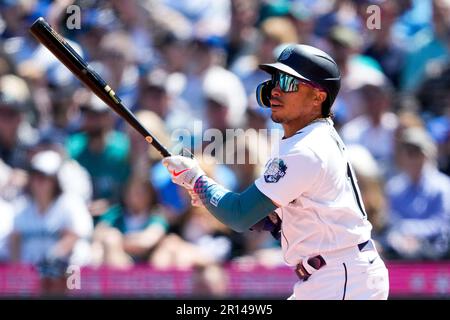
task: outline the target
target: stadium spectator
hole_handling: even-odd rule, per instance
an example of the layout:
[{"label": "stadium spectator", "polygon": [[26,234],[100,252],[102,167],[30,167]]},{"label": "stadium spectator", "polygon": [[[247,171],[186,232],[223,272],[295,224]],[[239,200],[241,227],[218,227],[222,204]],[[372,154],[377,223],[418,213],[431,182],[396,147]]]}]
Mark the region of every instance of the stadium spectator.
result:
[{"label": "stadium spectator", "polygon": [[1,31],[1,36],[2,40],[21,37],[26,35],[27,31],[26,26],[29,21],[28,19],[37,8],[39,4],[37,1],[31,3],[26,1],[2,1],[0,4],[0,14],[3,20],[4,26]]},{"label": "stadium spectator", "polygon": [[[161,156],[159,152],[146,141],[144,137],[131,126],[127,125],[125,129],[125,132],[129,139],[130,143],[130,150],[134,151],[129,154],[131,168],[133,173],[143,176],[147,176],[149,171],[159,160]],[[164,122],[155,112],[146,110],[141,110],[135,113],[136,117],[145,128],[156,135],[159,141],[165,146],[170,146],[171,142]]]},{"label": "stadium spectator", "polygon": [[386,245],[393,257],[405,259],[439,259],[445,257],[448,252],[449,237],[450,199],[450,181],[449,177],[439,172],[436,167],[434,162],[436,158],[436,147],[427,132],[419,128],[409,128],[403,132],[400,139],[399,156],[399,165],[402,172],[388,181],[386,187],[386,193],[389,204],[389,230],[386,236]]},{"label": "stadium spectator", "polygon": [[97,9],[93,8],[88,10],[82,10],[81,13],[82,14],[81,19],[83,26],[80,30],[72,30],[76,31],[75,38],[81,45],[85,53],[85,58],[89,61],[97,61],[101,59],[102,51],[97,48],[106,34],[114,30],[114,26],[118,24],[117,20],[111,9]]},{"label": "stadium spectator", "polygon": [[450,172],[450,150],[449,146],[450,142],[450,94],[448,90],[450,83],[450,63],[437,64],[427,73],[428,77],[423,82],[416,94],[421,106],[420,111],[424,116],[426,120],[426,126],[438,146],[438,156],[437,160],[439,169],[448,175]]},{"label": "stadium spectator", "polygon": [[102,38],[98,49],[101,52],[99,60],[92,63],[93,68],[99,72],[109,85],[121,99],[124,105],[131,107],[135,105],[137,99],[138,89],[139,69],[136,61],[135,52],[139,51],[136,48],[130,35],[126,31],[119,30],[114,32],[109,33]]},{"label": "stadium spectator", "polygon": [[321,39],[315,34],[314,30],[316,23],[316,13],[312,5],[305,2],[299,1],[295,1],[290,4],[289,12],[288,16],[292,19],[297,30],[298,42],[301,43],[317,47],[320,47]]},{"label": "stadium spectator", "polygon": [[370,30],[371,39],[364,49],[363,54],[367,56],[371,57],[377,61],[381,67],[383,72],[388,78],[395,88],[399,88],[401,72],[403,68],[406,53],[406,49],[393,38],[392,28],[401,9],[400,7],[400,3],[396,1],[382,1],[379,5],[381,15],[380,24],[381,28]]},{"label": "stadium spectator", "polygon": [[138,104],[136,109],[143,110],[147,110],[153,112],[163,120],[167,128],[171,131],[178,128],[191,129],[189,126],[194,120],[189,113],[189,107],[186,102],[181,99],[178,95],[171,87],[176,80],[174,75],[170,75],[163,69],[155,69],[145,75],[140,82]]},{"label": "stadium spectator", "polygon": [[384,180],[381,174],[380,168],[375,160],[366,147],[359,145],[348,145],[347,148],[349,156],[349,160],[355,172],[357,179],[368,220],[370,221],[373,227],[372,232],[372,239],[376,242],[378,251],[383,254],[383,239],[387,229],[388,218],[387,201],[384,191]]},{"label": "stadium spectator", "polygon": [[269,108],[262,108],[253,100],[254,98],[253,96],[249,96],[249,100],[250,100],[246,109],[246,121],[245,128],[248,129],[262,130],[266,130],[272,126],[269,125],[271,112]]},{"label": "stadium spectator", "polygon": [[160,56],[160,61],[157,67],[161,68],[170,74],[175,74],[182,75],[186,69],[189,62],[189,58],[186,54],[188,47],[189,43],[188,39],[182,36],[171,30],[168,30],[165,34],[161,36],[159,40],[159,44],[157,48]]},{"label": "stadium spectator", "polygon": [[249,54],[253,51],[260,31],[255,27],[258,17],[258,3],[254,0],[231,0],[231,20],[230,29],[227,35],[227,61],[226,65],[230,66],[238,57]]},{"label": "stadium spectator", "polygon": [[130,171],[129,154],[129,138],[122,132],[112,129],[113,123],[113,119],[110,109],[96,96],[92,95],[87,101],[83,102],[81,106],[82,116],[81,132],[73,134],[67,139],[66,144],[67,151],[70,157],[74,159],[88,171],[92,179],[93,187],[93,201],[90,206],[90,212],[95,217],[103,213],[111,205],[118,202],[123,189],[123,185],[127,180]]},{"label": "stadium spectator", "polygon": [[[83,167],[74,159],[67,159],[67,154],[64,146],[56,140],[52,140],[49,136],[41,136],[37,142],[37,143],[30,147],[28,154],[30,159],[35,155],[41,152],[48,151],[54,151],[61,155],[64,159],[64,160],[59,171],[59,183],[63,192],[74,194],[78,195],[87,205],[91,202],[93,193],[92,180],[87,170]],[[21,196],[17,201],[21,202]]]},{"label": "stadium spectator", "polygon": [[177,0],[163,0],[162,3],[166,6],[180,13],[189,20],[192,25],[191,34],[202,37],[223,37],[228,31],[230,27],[231,15],[231,7],[230,0],[208,0],[189,3]]},{"label": "stadium spectator", "polygon": [[318,8],[321,5],[327,9],[322,8],[322,13],[316,18],[315,25],[315,33],[321,37],[325,37],[335,25],[340,25],[354,30],[357,32],[363,32],[363,22],[361,18],[358,14],[358,7],[350,0],[338,0],[330,2],[323,3],[326,1],[319,2]]},{"label": "stadium spectator", "polygon": [[403,91],[414,91],[419,86],[421,81],[424,79],[424,75],[431,62],[442,60],[448,62],[450,37],[450,1],[446,0],[432,0],[432,24],[423,30],[417,33],[409,45],[409,52],[406,58],[405,65],[402,71],[401,80],[400,84]]},{"label": "stadium spectator", "polygon": [[425,129],[425,125],[422,119],[417,112],[413,111],[406,110],[402,110],[398,112],[398,125],[394,133],[394,158],[395,166],[392,168],[391,173],[397,171],[400,164],[400,154],[398,151],[400,148],[402,143],[401,140],[402,135],[405,130],[411,128],[418,128]]},{"label": "stadium spectator", "polygon": [[91,258],[89,241],[92,234],[92,220],[83,201],[77,194],[73,194],[63,191],[60,181],[61,177],[61,168],[64,160],[56,151],[44,151],[36,154],[31,160],[29,171],[30,176],[28,186],[29,194],[22,208],[15,216],[13,230],[10,240],[11,252],[11,261],[17,263],[26,263],[35,265],[40,272],[44,294],[62,293],[65,288],[65,272],[68,264],[74,264],[81,266],[88,264]]},{"label": "stadium spectator", "polygon": [[154,65],[156,56],[153,46],[153,39],[152,35],[157,32],[158,28],[154,28],[151,24],[151,19],[145,6],[142,1],[134,0],[129,1],[111,0],[110,3],[113,11],[119,20],[115,23],[120,25],[121,29],[125,31],[130,38],[131,42],[138,50],[128,50],[128,54],[132,55],[132,60],[137,62],[142,68],[147,69]]},{"label": "stadium spectator", "polygon": [[349,27],[339,25],[335,25],[330,30],[325,39],[326,41],[323,49],[327,52],[334,58],[340,69],[342,78],[340,91],[332,110],[335,116],[335,124],[339,130],[341,125],[351,120],[360,115],[364,112],[364,99],[360,97],[358,89],[366,85],[371,85],[380,86],[386,84],[387,79],[378,63],[373,59],[360,53],[363,47],[363,38],[357,31]]},{"label": "stadium spectator", "polygon": [[0,77],[0,158],[8,165],[14,168],[25,168],[27,161],[27,148],[34,142],[36,131],[31,125],[25,115],[27,98],[29,98],[29,93],[28,88],[25,82],[17,76],[11,74]]},{"label": "stadium spectator", "polygon": [[241,192],[263,172],[267,155],[271,152],[269,139],[264,132],[261,135],[258,131],[250,129],[245,131],[237,131],[236,137],[228,140],[225,144],[222,152],[225,156],[226,164],[236,176],[237,184],[234,189],[237,192]]},{"label": "stadium spectator", "polygon": [[95,260],[96,265],[104,264],[116,268],[124,268],[129,267],[136,263],[147,263],[152,250],[164,236],[168,229],[168,222],[165,216],[164,208],[157,205],[156,194],[152,186],[146,177],[138,176],[131,176],[124,191],[123,201],[119,204],[111,207],[106,213],[101,216],[95,230],[93,247],[96,255]]},{"label": "stadium spectator", "polygon": [[392,108],[392,92],[390,87],[386,86],[365,85],[360,90],[364,102],[364,113],[347,123],[342,127],[341,132],[344,141],[348,144],[356,144],[363,145],[368,149],[379,165],[384,176],[389,171],[393,164],[394,150],[394,133],[398,125],[397,117]]},{"label": "stadium spectator", "polygon": [[193,271],[192,280],[192,296],[196,298],[211,299],[222,299],[226,297],[227,293],[227,287],[229,283],[228,277],[223,267],[219,264],[211,264],[204,266],[198,266],[194,267]]},{"label": "stadium spectator", "polygon": [[239,252],[239,249],[230,237],[231,230],[213,217],[207,215],[204,208],[191,207],[181,218],[178,225],[178,233],[172,233],[163,239],[154,252],[151,258],[151,263],[155,268],[165,270],[173,268],[187,270],[193,267],[204,266],[214,263],[223,263]]},{"label": "stadium spectator", "polygon": [[245,55],[238,56],[229,68],[233,72],[239,77],[243,84],[245,89],[246,95],[253,98],[258,84],[266,80],[268,75],[258,68],[258,64],[268,62],[273,60],[274,56],[280,54],[276,50],[280,45],[290,43],[298,43],[297,32],[294,23],[287,17],[269,17],[262,22],[259,29],[260,33],[254,46],[253,50]]},{"label": "stadium spectator", "polygon": [[15,66],[12,60],[8,54],[6,54],[3,44],[0,44],[0,76],[7,74],[10,74],[14,72],[13,70],[15,67]]},{"label": "stadium spectator", "polygon": [[16,202],[22,193],[27,181],[27,175],[25,171],[29,158],[29,148],[36,142],[37,130],[32,127],[29,115],[29,107],[30,91],[25,81],[19,77],[13,74],[8,74],[0,77],[0,160],[8,167],[9,171],[8,175],[3,178],[6,180],[0,191],[0,196],[12,203]]},{"label": "stadium spectator", "polygon": [[[196,38],[192,39],[188,51],[190,62],[187,66],[185,82],[185,85],[181,91],[181,98],[189,104],[189,109],[195,119],[204,119],[206,111],[206,100],[205,93],[216,93],[222,95],[224,94],[230,98],[229,103],[230,112],[227,120],[234,127],[243,122],[242,117],[244,113],[246,102],[246,97],[244,88],[242,83],[237,76],[223,67],[224,63],[224,52],[223,43],[221,39],[211,37],[209,38]],[[222,85],[218,86],[219,82]]]},{"label": "stadium spectator", "polygon": [[[256,65],[273,60],[288,41],[311,44],[329,53],[338,63],[342,71],[342,88],[333,107],[335,128],[345,131],[352,145],[348,146],[377,246],[386,258],[413,259],[448,259],[448,176],[450,172],[450,49],[450,0],[293,0],[199,0],[91,1],[7,0],[0,3],[0,177],[0,263],[10,261],[9,238],[15,221],[38,228],[54,214],[59,225],[74,215],[84,217],[87,205],[96,222],[100,215],[110,209],[98,230],[105,231],[94,246],[98,253],[95,265],[123,265],[151,261],[158,268],[191,268],[193,278],[186,282],[192,292],[203,297],[227,297],[234,292],[223,265],[228,262],[244,267],[258,266],[277,267],[282,259],[277,242],[268,232],[249,232],[239,236],[204,218],[201,212],[191,212],[188,194],[172,183],[159,154],[144,138],[99,101],[90,100],[72,73],[26,30],[37,17],[43,16],[106,81],[143,124],[174,154],[183,146],[200,155],[197,147],[207,140],[209,146],[202,158],[218,181],[234,191],[240,190],[258,169],[253,163],[216,165],[216,161],[226,161],[226,149],[239,147],[239,139],[222,144],[209,140],[204,130],[238,128],[268,129],[269,135],[277,131],[270,118],[271,110],[255,107],[255,87],[267,77]],[[129,234],[146,234],[127,230],[128,226],[142,226],[137,214],[128,219],[127,202],[133,208],[148,201],[149,195],[137,201],[134,197],[144,189],[150,180],[156,193],[150,216],[158,215],[164,206],[164,217],[171,228],[144,254],[140,256],[143,236],[130,240],[132,252],[124,249],[126,235],[120,232],[122,221]],[[56,178],[25,170],[31,158],[52,150],[65,155],[65,148],[72,159],[63,162]],[[43,191],[53,188],[56,183],[62,191],[45,214],[25,220]],[[45,279],[64,273],[65,261],[50,259],[38,267]],[[236,152],[241,158],[270,148],[270,140],[262,136]],[[23,237],[37,250],[24,250],[38,255],[59,237]],[[81,30],[69,29],[67,7],[72,4],[80,6]],[[62,292],[64,282],[45,280],[43,292]],[[0,285],[20,283],[20,295],[26,294],[27,279],[1,281]],[[381,9],[380,20],[367,8],[373,4]],[[437,145],[437,157],[428,137],[422,131],[427,130]],[[117,252],[125,259],[110,258],[110,252]],[[369,22],[380,23],[380,28],[370,29]],[[38,189],[36,181],[46,181]],[[85,283],[88,291],[96,286]],[[138,176],[129,179],[129,171]],[[90,234],[85,224],[83,234]]]},{"label": "stadium spectator", "polygon": [[4,200],[10,204],[19,204],[22,195],[25,187],[27,183],[28,176],[25,170],[12,168],[6,164],[0,158],[0,199]]},{"label": "stadium spectator", "polygon": [[79,129],[80,123],[79,111],[76,102],[77,98],[75,97],[82,91],[72,86],[54,86],[53,88],[49,88],[48,92],[47,117],[46,121],[42,121],[45,119],[40,119],[39,134],[40,139],[59,145],[63,147],[68,137]]},{"label": "stadium spectator", "polygon": [[429,122],[429,126],[431,133],[437,142],[438,144],[438,165],[440,170],[446,174],[450,176],[450,108],[447,112],[448,114],[436,118]]}]

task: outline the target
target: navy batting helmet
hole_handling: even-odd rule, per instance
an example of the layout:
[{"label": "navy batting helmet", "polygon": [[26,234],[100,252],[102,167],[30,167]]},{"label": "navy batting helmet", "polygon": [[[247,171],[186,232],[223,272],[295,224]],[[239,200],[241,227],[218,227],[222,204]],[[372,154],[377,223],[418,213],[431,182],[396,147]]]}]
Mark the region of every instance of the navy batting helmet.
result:
[{"label": "navy batting helmet", "polygon": [[[321,50],[311,46],[305,45],[293,44],[286,47],[279,56],[276,63],[268,64],[263,64],[258,67],[271,74],[280,71],[288,74],[303,80],[317,85],[327,92],[327,97],[323,104],[323,110],[329,111],[339,91],[341,77],[339,69],[335,61],[326,53]],[[259,104],[264,107],[270,107],[270,94],[273,87],[272,81],[266,81],[258,86],[257,93],[257,99]]]}]

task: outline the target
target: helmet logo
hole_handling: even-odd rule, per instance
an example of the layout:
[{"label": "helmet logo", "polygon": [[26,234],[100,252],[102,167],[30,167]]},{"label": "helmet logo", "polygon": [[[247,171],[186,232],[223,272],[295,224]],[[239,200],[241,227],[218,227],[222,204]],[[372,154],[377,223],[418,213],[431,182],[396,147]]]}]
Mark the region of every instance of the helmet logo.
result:
[{"label": "helmet logo", "polygon": [[290,56],[292,53],[294,49],[293,47],[289,47],[285,49],[284,49],[280,55],[278,60],[280,61],[287,60]]}]

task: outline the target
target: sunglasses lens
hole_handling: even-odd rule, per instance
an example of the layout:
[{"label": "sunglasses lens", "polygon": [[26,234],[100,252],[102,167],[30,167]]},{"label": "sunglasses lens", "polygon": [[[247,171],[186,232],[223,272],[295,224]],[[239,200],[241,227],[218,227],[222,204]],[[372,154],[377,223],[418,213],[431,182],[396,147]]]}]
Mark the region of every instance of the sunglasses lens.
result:
[{"label": "sunglasses lens", "polygon": [[286,74],[281,74],[280,77],[280,86],[284,92],[290,92],[297,91],[298,87],[298,83],[297,79],[293,77]]},{"label": "sunglasses lens", "polygon": [[272,80],[275,87],[278,83],[280,87],[280,89],[284,92],[294,92],[298,90],[299,80],[287,74],[278,72],[272,75]]}]

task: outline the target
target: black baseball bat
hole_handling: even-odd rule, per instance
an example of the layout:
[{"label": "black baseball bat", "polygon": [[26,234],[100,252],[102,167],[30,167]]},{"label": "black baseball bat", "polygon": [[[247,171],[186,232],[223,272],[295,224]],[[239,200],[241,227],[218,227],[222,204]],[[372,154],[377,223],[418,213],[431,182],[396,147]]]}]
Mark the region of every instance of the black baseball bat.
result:
[{"label": "black baseball bat", "polygon": [[62,63],[87,87],[91,90],[105,103],[142,135],[145,137],[146,141],[156,148],[164,158],[172,155],[139,121],[127,107],[123,105],[120,99],[106,82],[102,78],[99,74],[94,71],[88,64],[70,45],[64,38],[60,35],[46,22],[44,18],[40,17],[32,24],[29,30],[33,36],[51,52]]}]

